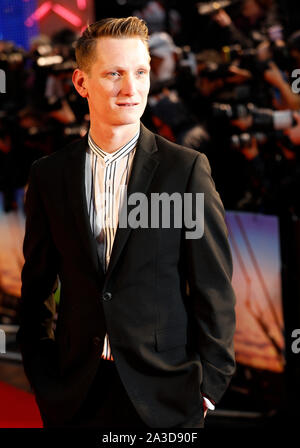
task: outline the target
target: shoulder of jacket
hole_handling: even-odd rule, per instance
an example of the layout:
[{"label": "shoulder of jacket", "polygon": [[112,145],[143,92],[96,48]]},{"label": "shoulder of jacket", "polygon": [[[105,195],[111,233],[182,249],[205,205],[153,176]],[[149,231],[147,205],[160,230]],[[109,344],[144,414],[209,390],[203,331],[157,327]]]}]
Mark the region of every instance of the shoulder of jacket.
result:
[{"label": "shoulder of jacket", "polygon": [[33,162],[32,167],[37,170],[51,168],[52,166],[57,168],[64,163],[66,159],[70,156],[73,151],[76,151],[77,148],[83,144],[83,139],[78,139],[66,145],[57,151],[48,155],[42,157],[38,159]]},{"label": "shoulder of jacket", "polygon": [[202,153],[191,148],[186,147],[175,143],[170,141],[163,137],[157,134],[154,134],[156,139],[157,146],[161,149],[168,151],[170,151],[171,155],[193,163],[197,157],[201,158],[206,156]]}]

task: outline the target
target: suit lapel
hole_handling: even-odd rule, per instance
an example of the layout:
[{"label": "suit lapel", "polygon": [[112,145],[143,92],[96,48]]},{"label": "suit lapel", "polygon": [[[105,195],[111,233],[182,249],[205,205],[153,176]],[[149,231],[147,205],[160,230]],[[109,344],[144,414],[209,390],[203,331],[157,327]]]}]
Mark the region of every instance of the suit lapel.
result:
[{"label": "suit lapel", "polygon": [[[133,162],[132,169],[127,188],[127,198],[132,194],[137,192],[146,194],[152,180],[154,174],[159,164],[156,143],[154,134],[144,127],[141,122],[141,127],[140,136],[137,145],[136,151]],[[126,228],[122,228],[118,227],[116,233],[106,276],[107,281],[116,265],[119,258],[132,230],[128,225]],[[128,206],[127,211],[127,217],[134,206]]]},{"label": "suit lapel", "polygon": [[85,165],[87,142],[87,136],[86,136],[70,149],[70,153],[67,157],[67,161],[65,169],[66,191],[67,189],[68,204],[71,208],[77,229],[76,231],[79,239],[87,255],[90,260],[99,279],[104,276],[103,269],[99,261],[97,252],[96,243],[92,234],[88,212],[85,188]]}]

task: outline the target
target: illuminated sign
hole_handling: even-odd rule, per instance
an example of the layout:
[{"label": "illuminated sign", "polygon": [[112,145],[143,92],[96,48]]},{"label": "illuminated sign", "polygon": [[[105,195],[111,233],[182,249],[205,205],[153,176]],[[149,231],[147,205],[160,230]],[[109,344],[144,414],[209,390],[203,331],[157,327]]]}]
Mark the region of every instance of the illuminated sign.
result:
[{"label": "illuminated sign", "polygon": [[[76,27],[82,27],[83,23],[82,22],[82,18],[76,14],[68,8],[59,3],[51,1],[45,1],[26,19],[25,24],[28,27],[32,27],[36,22],[41,20],[51,12],[56,14],[72,25]],[[77,7],[81,12],[87,8],[87,0],[77,0]]]}]

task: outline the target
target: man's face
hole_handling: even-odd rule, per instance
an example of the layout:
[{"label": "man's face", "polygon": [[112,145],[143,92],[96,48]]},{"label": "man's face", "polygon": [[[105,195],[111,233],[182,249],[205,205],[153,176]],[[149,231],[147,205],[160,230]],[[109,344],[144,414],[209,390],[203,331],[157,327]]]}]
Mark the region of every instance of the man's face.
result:
[{"label": "man's face", "polygon": [[145,109],[150,85],[150,59],[148,51],[142,40],[138,38],[121,38],[103,37],[98,40],[95,52],[95,58],[91,65],[89,73],[83,73],[84,80],[81,82],[84,89],[84,95],[79,91],[81,95],[86,97],[89,105],[91,120],[96,120],[111,126],[120,126],[138,123]]}]

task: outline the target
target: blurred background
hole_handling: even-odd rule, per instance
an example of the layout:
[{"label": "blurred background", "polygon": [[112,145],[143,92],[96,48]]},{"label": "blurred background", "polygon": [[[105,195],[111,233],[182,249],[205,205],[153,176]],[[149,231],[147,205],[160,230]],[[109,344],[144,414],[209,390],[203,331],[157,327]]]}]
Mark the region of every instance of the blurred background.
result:
[{"label": "blurred background", "polygon": [[135,15],[145,20],[150,30],[151,88],[147,107],[142,120],[148,128],[170,140],[205,153],[211,164],[213,177],[224,204],[234,265],[233,282],[237,297],[237,328],[235,339],[237,370],[229,388],[215,411],[208,413],[206,427],[273,427],[284,422],[289,424],[300,415],[298,404],[300,397],[300,355],[297,342],[300,326],[300,205],[299,201],[300,89],[300,8],[297,0],[222,0],[218,2],[123,0],[1,0],[0,9],[0,331],[0,394],[5,405],[0,411],[0,427],[36,427],[41,425],[37,408],[24,372],[15,339],[18,323],[16,311],[21,289],[20,275],[23,263],[22,244],[24,233],[24,198],[30,165],[34,160],[59,150],[67,143],[85,135],[89,127],[88,105],[77,93],[70,78],[75,67],[74,42],[88,24],[105,17],[121,17]]}]

